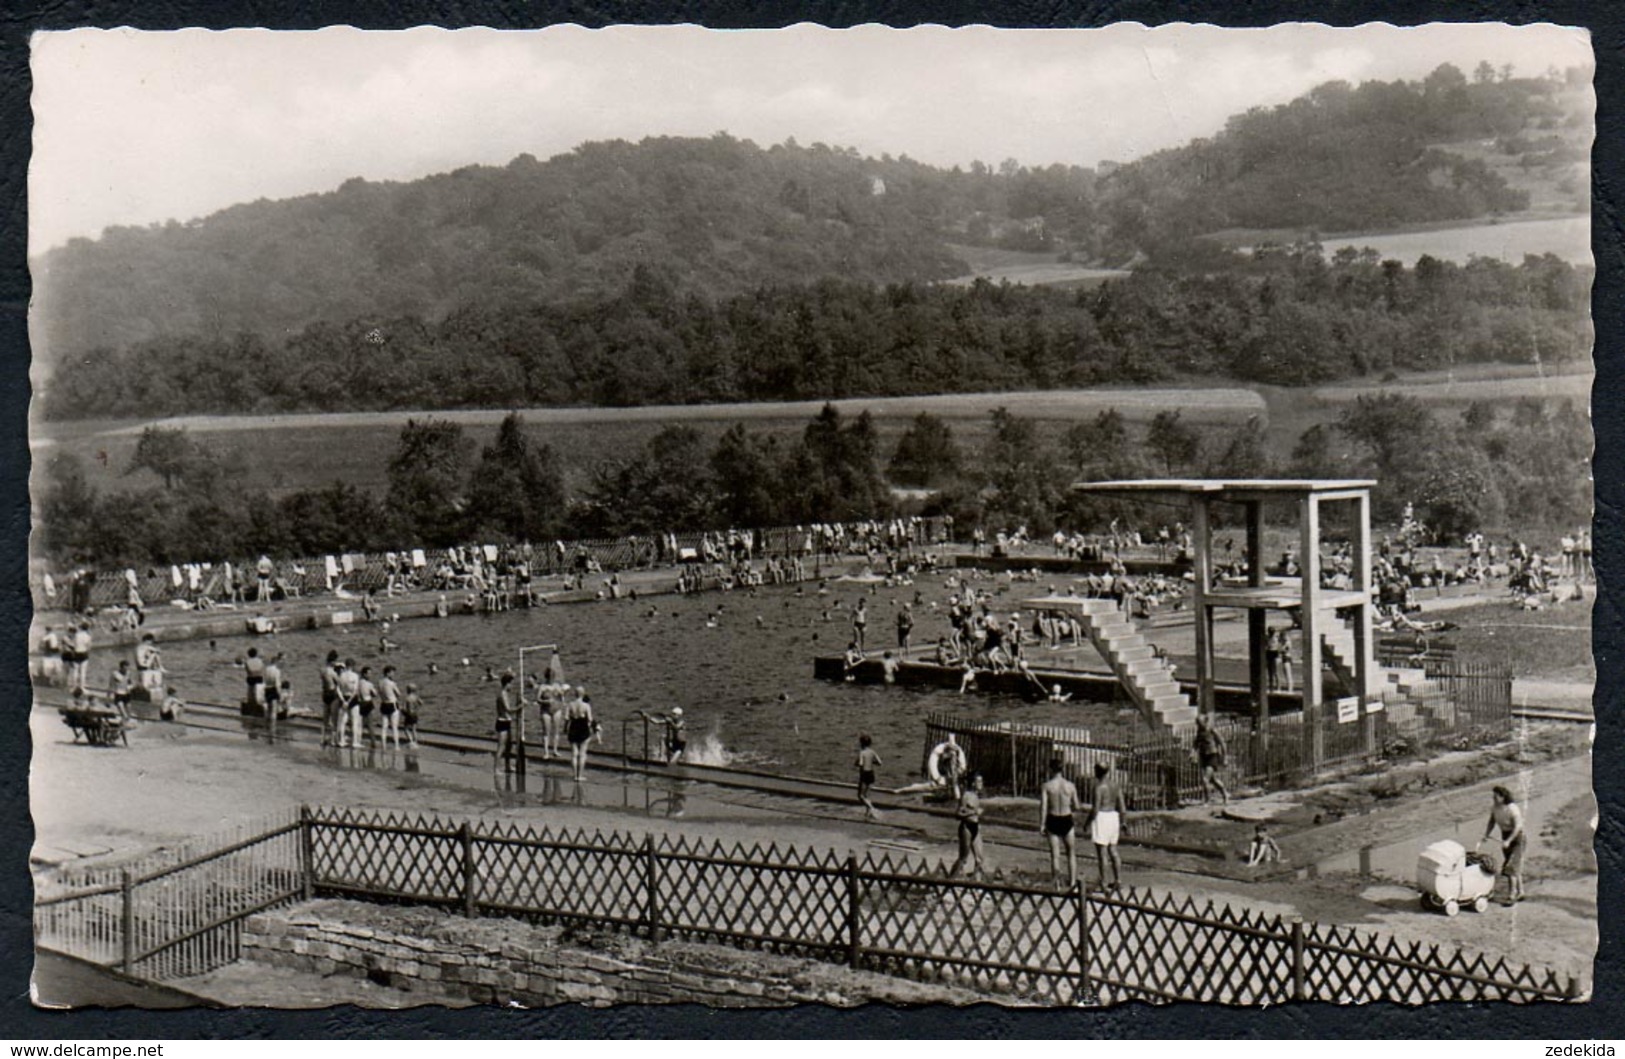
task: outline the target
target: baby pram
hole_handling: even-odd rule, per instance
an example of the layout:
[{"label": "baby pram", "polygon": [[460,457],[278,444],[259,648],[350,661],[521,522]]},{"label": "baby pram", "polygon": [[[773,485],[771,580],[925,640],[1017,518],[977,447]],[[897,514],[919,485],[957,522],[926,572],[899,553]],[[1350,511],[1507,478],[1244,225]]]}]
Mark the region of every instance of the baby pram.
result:
[{"label": "baby pram", "polygon": [[1494,867],[1478,852],[1469,852],[1458,842],[1446,839],[1433,843],[1420,852],[1417,869],[1417,884],[1424,909],[1441,910],[1448,916],[1455,916],[1463,905],[1470,905],[1475,912],[1484,912],[1488,907],[1496,878]]}]

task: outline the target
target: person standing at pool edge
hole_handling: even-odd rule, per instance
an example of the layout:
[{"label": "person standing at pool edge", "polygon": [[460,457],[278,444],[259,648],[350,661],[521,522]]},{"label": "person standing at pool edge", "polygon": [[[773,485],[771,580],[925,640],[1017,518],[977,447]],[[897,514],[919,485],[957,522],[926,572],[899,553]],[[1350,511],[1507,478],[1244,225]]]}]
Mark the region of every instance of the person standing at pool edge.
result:
[{"label": "person standing at pool edge", "polygon": [[1069,888],[1076,883],[1075,814],[1081,802],[1075,784],[1064,775],[1065,759],[1058,754],[1051,758],[1051,777],[1041,788],[1041,831],[1046,835],[1051,855],[1052,877],[1059,884],[1062,874],[1063,854],[1066,862],[1065,886]]},{"label": "person standing at pool edge", "polygon": [[342,724],[338,710],[339,694],[339,671],[342,667],[338,660],[338,651],[330,650],[320,674],[321,686],[321,699],[323,706],[323,746],[329,746],[337,742],[337,734]]},{"label": "person standing at pool edge", "polygon": [[360,676],[353,658],[342,662],[334,662],[337,673],[337,696],[338,736],[337,745],[341,748],[361,745],[361,717],[359,709]]},{"label": "person standing at pool edge", "polygon": [[[1088,824],[1091,840],[1095,847],[1102,891],[1114,892],[1120,889],[1121,863],[1118,849],[1124,805],[1123,792],[1109,765],[1103,762],[1096,764],[1094,770],[1096,782],[1094,802],[1088,817]],[[1106,881],[1110,867],[1110,882]]]},{"label": "person standing at pool edge", "polygon": [[866,733],[861,733],[859,737],[859,749],[855,763],[858,773],[857,797],[865,808],[867,820],[878,820],[878,813],[869,796],[877,777],[877,770],[883,763],[877,752],[873,749],[871,737]]},{"label": "person standing at pool edge", "polygon": [[495,706],[496,712],[494,728],[496,745],[493,765],[502,764],[505,770],[512,770],[513,738],[512,734],[513,712],[513,702],[510,687],[514,679],[512,673],[503,673],[500,679],[500,684]]},{"label": "person standing at pool edge", "polygon": [[573,777],[578,782],[583,780],[587,762],[588,744],[593,735],[594,723],[593,712],[590,700],[583,690],[578,688],[576,696],[567,708],[565,721],[566,737],[571,747]]}]

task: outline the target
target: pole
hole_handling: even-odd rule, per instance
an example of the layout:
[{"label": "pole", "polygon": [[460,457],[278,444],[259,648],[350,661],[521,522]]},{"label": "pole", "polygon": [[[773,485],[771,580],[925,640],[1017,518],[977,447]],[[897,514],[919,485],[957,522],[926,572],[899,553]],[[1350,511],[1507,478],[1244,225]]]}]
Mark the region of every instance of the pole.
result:
[{"label": "pole", "polygon": [[853,970],[858,969],[861,961],[860,926],[861,905],[858,861],[855,853],[849,853],[846,868],[848,899],[848,963]]},{"label": "pole", "polygon": [[128,868],[121,870],[121,895],[122,899],[121,932],[121,968],[127,974],[132,973],[135,944],[134,932],[135,920],[133,904],[133,873]]},{"label": "pole", "polygon": [[300,809],[300,828],[301,844],[300,852],[302,883],[302,899],[309,902],[314,896],[313,813],[308,805],[302,805]]},{"label": "pole", "polygon": [[518,677],[518,707],[516,739],[518,755],[517,771],[522,777],[527,770],[526,735],[526,716],[528,708],[526,686],[524,678],[524,667],[525,649],[521,648],[519,652]]},{"label": "pole", "polygon": [[463,909],[464,915],[471,918],[476,915],[476,872],[471,825],[465,820],[458,829],[458,837],[461,849],[463,884]]},{"label": "pole", "polygon": [[651,941],[658,942],[661,937],[661,930],[659,892],[659,865],[653,835],[645,834],[644,849],[646,902],[646,913]]},{"label": "pole", "polygon": [[1075,1003],[1089,1003],[1092,999],[1092,994],[1089,967],[1092,960],[1092,945],[1090,935],[1090,913],[1088,897],[1084,883],[1080,880],[1075,885],[1074,892],[1077,912],[1078,932],[1074,955],[1077,966],[1078,992]]},{"label": "pole", "polygon": [[1291,926],[1293,997],[1295,1001],[1307,1000],[1305,956],[1305,942],[1303,921],[1301,917],[1294,917]]}]

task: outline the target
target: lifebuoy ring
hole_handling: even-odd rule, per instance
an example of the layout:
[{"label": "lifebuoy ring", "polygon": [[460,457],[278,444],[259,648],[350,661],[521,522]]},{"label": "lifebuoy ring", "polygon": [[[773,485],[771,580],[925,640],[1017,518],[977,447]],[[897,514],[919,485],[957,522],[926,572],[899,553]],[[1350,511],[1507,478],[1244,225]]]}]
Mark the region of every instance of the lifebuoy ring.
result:
[{"label": "lifebuoy ring", "polygon": [[954,775],[963,775],[967,765],[965,750],[956,743],[946,741],[934,746],[928,758],[927,765],[929,777],[936,785],[945,785],[948,781],[941,771],[941,764],[944,757],[951,753],[955,760]]}]

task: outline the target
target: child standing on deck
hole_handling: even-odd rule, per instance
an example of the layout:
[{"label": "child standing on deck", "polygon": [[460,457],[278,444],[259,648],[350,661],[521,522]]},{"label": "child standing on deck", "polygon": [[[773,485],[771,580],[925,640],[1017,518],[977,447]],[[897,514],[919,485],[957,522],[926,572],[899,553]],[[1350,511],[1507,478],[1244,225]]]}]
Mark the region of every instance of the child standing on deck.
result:
[{"label": "child standing on deck", "polygon": [[855,763],[858,773],[857,797],[865,808],[867,820],[878,820],[878,813],[869,796],[877,777],[877,770],[883,763],[877,752],[873,749],[871,737],[865,732],[859,735],[859,749]]},{"label": "child standing on deck", "polygon": [[407,683],[403,707],[403,727],[408,740],[409,747],[414,750],[418,748],[417,726],[422,709],[422,702],[415,684]]}]

